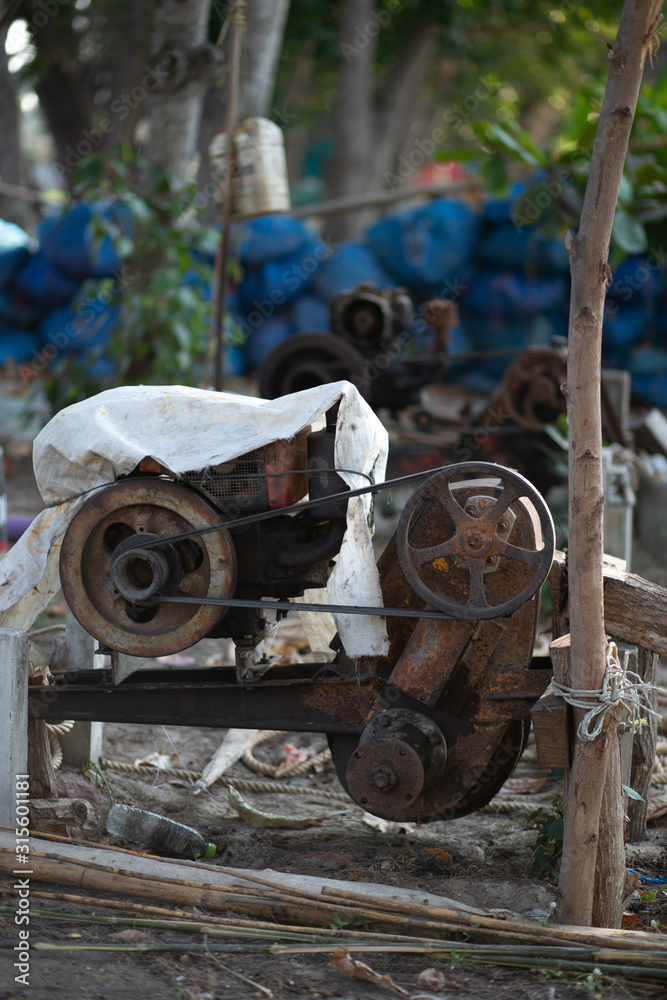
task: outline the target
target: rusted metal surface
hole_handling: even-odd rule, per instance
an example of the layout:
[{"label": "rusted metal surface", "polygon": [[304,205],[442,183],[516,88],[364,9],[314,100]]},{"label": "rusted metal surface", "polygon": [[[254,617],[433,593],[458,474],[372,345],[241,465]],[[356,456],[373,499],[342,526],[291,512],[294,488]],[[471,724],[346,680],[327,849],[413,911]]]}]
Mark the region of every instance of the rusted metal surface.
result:
[{"label": "rusted metal surface", "polygon": [[347,784],[349,792],[354,799],[374,814],[387,819],[399,816],[413,805],[423,789],[424,781],[423,763],[417,751],[406,742],[387,738],[360,744],[351,756],[347,769]]},{"label": "rusted metal surface", "polygon": [[239,684],[231,668],[211,668],[195,670],[164,669],[142,670],[131,675],[120,684],[114,686],[110,670],[70,671],[55,686],[32,688],[29,693],[29,709],[31,717],[47,719],[70,719],[226,728],[278,728],[286,730],[348,734],[355,746],[376,696],[377,682],[374,677],[343,679],[318,677],[322,664],[286,672],[288,677],[278,680],[267,678],[253,684]]},{"label": "rusted metal surface", "polygon": [[[396,534],[399,559],[410,586],[434,607],[457,618],[477,620],[507,615],[519,608],[539,590],[551,567],[554,548],[554,528],[550,512],[544,501],[527,480],[513,471],[499,467],[495,470],[486,463],[467,463],[440,471],[415,491],[402,512]],[[522,498],[527,498],[538,516],[542,538],[525,547],[508,538],[508,508]],[[465,502],[471,495],[464,489],[452,489],[451,480],[490,474],[499,477],[500,487],[487,482],[484,490],[495,503],[478,508],[481,512],[477,517],[465,509]],[[439,509],[439,521],[429,520],[429,530],[425,529],[422,514],[425,505]],[[504,572],[492,575],[485,572],[489,559],[495,569],[501,559],[505,567]],[[474,494],[481,493],[481,482]]]},{"label": "rusted metal surface", "polygon": [[406,694],[426,705],[435,706],[452,669],[456,666],[468,643],[477,623],[465,621],[441,621],[421,618],[418,622],[390,675],[390,683]]},{"label": "rusted metal surface", "polygon": [[[234,592],[237,559],[228,533],[211,533],[196,539],[132,553],[126,543],[148,536],[160,538],[220,522],[220,514],[189,489],[158,478],[121,481],[91,498],[72,519],[62,544],[60,564],[61,583],[66,602],[82,626],[97,639],[122,652],[137,656],[159,656],[185,649],[204,637],[221,617],[225,608],[201,605],[161,604],[139,606],[140,595],[159,591],[196,597],[225,597]],[[149,561],[150,551],[155,552],[164,572]]]},{"label": "rusted metal surface", "polygon": [[[419,703],[439,727],[447,743],[447,761],[436,781],[401,814],[401,818],[424,822],[440,818],[452,818],[472,812],[488,802],[509,775],[520,755],[526,735],[524,719],[548,682],[550,671],[530,669],[539,599],[535,596],[508,617],[480,621],[412,622],[390,619],[387,623],[391,646],[388,658],[378,667],[389,682],[380,695],[374,709],[376,716],[388,705]],[[392,540],[379,562],[384,599],[395,606],[424,607],[425,602],[410,586],[397,555],[396,544]],[[422,503],[413,516],[411,537],[416,545],[426,545],[442,527],[446,516],[440,503]],[[510,504],[516,518],[510,533],[512,545],[535,549],[540,531],[534,515],[521,499]],[[485,575],[490,603],[504,601],[508,588],[524,586],[525,578],[515,579],[517,563],[501,558],[495,572]],[[352,748],[349,738],[334,739],[334,758],[342,783]],[[453,490],[461,507],[489,489],[470,482]],[[460,570],[463,593],[465,589],[464,570]]]},{"label": "rusted metal surface", "polygon": [[566,410],[566,402],[560,386],[567,380],[566,354],[553,349],[529,350],[508,367],[505,373],[500,391],[500,404],[518,425],[532,431],[541,431]]}]

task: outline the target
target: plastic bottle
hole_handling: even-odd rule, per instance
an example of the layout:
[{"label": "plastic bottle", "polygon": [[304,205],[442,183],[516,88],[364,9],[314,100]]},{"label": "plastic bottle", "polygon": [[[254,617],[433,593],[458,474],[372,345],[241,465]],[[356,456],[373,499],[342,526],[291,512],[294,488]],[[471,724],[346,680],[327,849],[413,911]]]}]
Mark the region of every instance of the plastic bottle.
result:
[{"label": "plastic bottle", "polygon": [[195,860],[199,858],[212,858],[216,852],[216,845],[209,842],[195,829],[155,813],[127,805],[115,804],[109,811],[106,827],[107,831],[113,835],[147,847]]}]

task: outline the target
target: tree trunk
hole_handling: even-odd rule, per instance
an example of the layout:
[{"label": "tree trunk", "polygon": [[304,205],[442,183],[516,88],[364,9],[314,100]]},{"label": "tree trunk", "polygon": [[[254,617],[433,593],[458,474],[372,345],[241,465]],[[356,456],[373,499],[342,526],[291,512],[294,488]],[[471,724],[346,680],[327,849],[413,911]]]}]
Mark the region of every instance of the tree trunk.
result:
[{"label": "tree trunk", "polygon": [[[22,170],[22,158],[20,144],[20,129],[16,93],[13,80],[8,68],[8,60],[5,50],[6,30],[0,34],[0,134],[2,138],[0,145],[0,180],[12,184],[21,185],[24,181]],[[31,220],[29,204],[16,198],[0,194],[0,218],[27,228]]]},{"label": "tree trunk", "polygon": [[290,0],[247,0],[247,73],[244,90],[244,111],[250,117],[267,117],[271,108],[279,55],[281,48]]},{"label": "tree trunk", "polygon": [[[571,685],[576,689],[600,689],[605,672],[605,636],[603,610],[603,498],[601,455],[600,370],[603,309],[610,271],[607,262],[613,218],[645,60],[660,16],[660,0],[625,0],[616,43],[609,53],[610,65],[578,234],[567,238],[572,276],[567,390],[570,444],[569,463],[569,571],[571,655]],[[601,806],[603,787],[609,800],[621,798],[620,780],[616,776],[618,745],[615,712],[611,711],[601,736],[592,742],[575,741],[573,760],[564,802],[564,847],[560,881],[560,920],[579,925],[599,925],[618,918],[624,880],[622,857],[622,811],[612,800]],[[606,868],[597,878],[608,899],[595,898],[597,863]],[[582,713],[575,711],[575,723]]]},{"label": "tree trunk", "polygon": [[387,182],[386,173],[395,171],[397,158],[406,143],[411,148],[417,138],[428,140],[428,136],[416,136],[410,132],[410,125],[415,122],[418,94],[432,67],[432,61],[438,30],[436,26],[424,22],[414,28],[411,36],[407,41],[399,64],[384,85],[380,99],[377,120],[378,140],[373,163],[374,170],[371,183],[371,190],[381,190],[393,187]]},{"label": "tree trunk", "polygon": [[[39,0],[24,0],[21,12],[28,19],[44,70],[34,86],[56,146],[56,168],[62,179],[71,187],[73,171],[86,156],[122,142],[132,142],[137,121],[146,114],[145,98],[155,82],[147,64],[152,23],[157,0],[119,0],[112,4],[97,0],[88,38],[91,47],[101,50],[82,62],[80,52],[88,39],[75,31],[65,9],[56,16],[46,18]],[[103,45],[96,37],[103,33]],[[98,127],[105,119],[105,128]]]},{"label": "tree trunk", "polygon": [[215,59],[216,50],[207,43],[207,28],[211,0],[162,0],[156,12],[151,53],[151,63],[163,77],[150,100],[150,138],[146,153],[148,162],[163,169],[171,176],[175,186],[182,186],[188,180],[188,171],[196,151],[203,104]]},{"label": "tree trunk", "polygon": [[[374,0],[344,0],[341,36],[341,64],[335,122],[336,157],[333,167],[332,192],[334,197],[359,194],[365,190],[372,173],[375,137],[374,131],[373,76],[377,22],[371,18],[374,7]],[[337,240],[353,238],[358,232],[358,213],[342,213],[330,223],[330,237]]]}]

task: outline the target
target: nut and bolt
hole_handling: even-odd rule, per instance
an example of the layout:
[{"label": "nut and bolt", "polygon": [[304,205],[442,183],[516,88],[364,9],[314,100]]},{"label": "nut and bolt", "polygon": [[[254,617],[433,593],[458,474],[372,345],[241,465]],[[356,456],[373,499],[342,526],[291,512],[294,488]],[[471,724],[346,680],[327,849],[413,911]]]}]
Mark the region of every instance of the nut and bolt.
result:
[{"label": "nut and bolt", "polygon": [[392,789],[397,784],[397,777],[392,768],[386,765],[378,765],[372,773],[370,780],[371,786],[377,791],[382,792],[386,792]]}]

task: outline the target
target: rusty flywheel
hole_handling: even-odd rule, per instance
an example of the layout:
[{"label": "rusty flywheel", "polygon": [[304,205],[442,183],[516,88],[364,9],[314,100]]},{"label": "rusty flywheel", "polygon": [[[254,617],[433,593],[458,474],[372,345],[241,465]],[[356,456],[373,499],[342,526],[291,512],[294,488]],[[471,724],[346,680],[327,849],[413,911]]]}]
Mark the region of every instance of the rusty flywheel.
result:
[{"label": "rusty flywheel", "polygon": [[227,598],[234,592],[236,577],[236,554],[228,532],[211,532],[198,537],[145,548],[141,544],[218,524],[222,515],[192,491],[165,479],[147,478],[119,482],[91,497],[72,519],[63,541],[60,560],[61,584],[67,604],[82,626],[101,642],[130,655],[153,657],[181,651],[205,636],[227,610],[222,606],[159,603],[160,596],[185,595],[196,598]]}]

